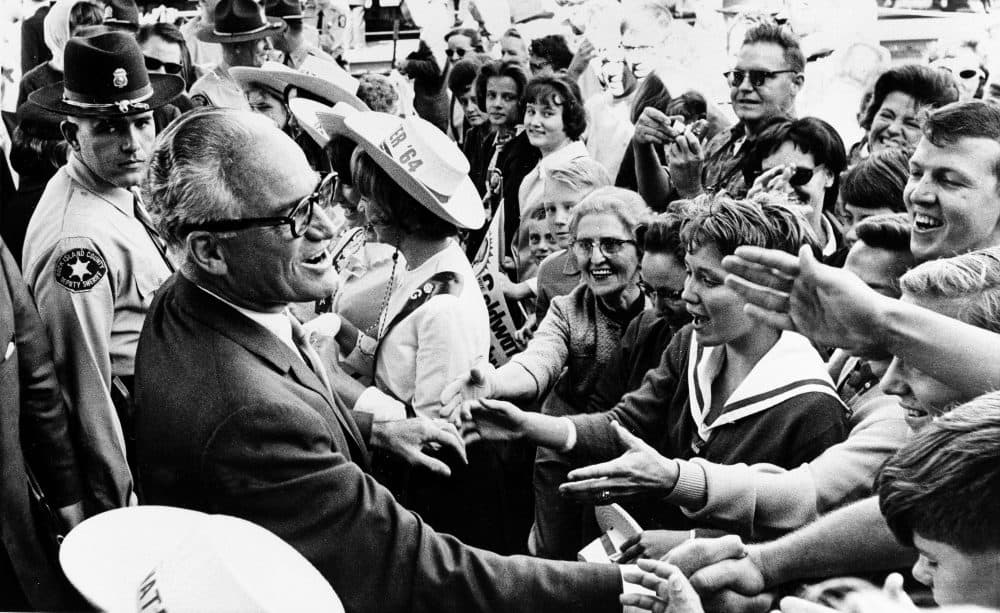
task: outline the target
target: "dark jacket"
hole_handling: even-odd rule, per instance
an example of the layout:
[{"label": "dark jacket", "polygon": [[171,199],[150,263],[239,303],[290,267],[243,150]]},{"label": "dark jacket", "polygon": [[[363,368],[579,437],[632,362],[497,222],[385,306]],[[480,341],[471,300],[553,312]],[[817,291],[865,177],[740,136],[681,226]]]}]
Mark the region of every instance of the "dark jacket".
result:
[{"label": "dark jacket", "polygon": [[21,29],[21,74],[24,75],[36,66],[51,59],[52,55],[44,40],[44,19],[50,8],[49,4],[41,7],[30,17],[24,20]]},{"label": "dark jacket", "polygon": [[[75,455],[68,432],[66,412],[47,335],[25,284],[6,246],[0,242],[0,338],[0,438],[2,442],[0,449],[0,538],[7,555],[12,562],[17,581],[31,604],[41,610],[78,608],[81,604],[63,578],[56,562],[45,554],[31,512],[26,463],[30,465],[52,507],[63,507],[81,500],[80,479]],[[5,584],[11,578],[3,577],[0,584]]]},{"label": "dark jacket", "polygon": [[433,124],[447,134],[450,118],[448,117],[449,105],[448,92],[446,87],[447,66],[443,72],[438,64],[430,48],[421,39],[417,50],[407,55],[402,72],[413,79],[414,95],[414,109],[417,115]]},{"label": "dark jacket", "polygon": [[136,356],[136,426],[140,484],[147,503],[173,505],[206,512],[232,514],[262,525],[294,546],[327,578],[351,613],[570,611],[620,611],[621,578],[616,567],[549,562],[525,557],[504,557],[465,546],[450,536],[440,535],[399,504],[368,473],[367,427],[330,395],[302,359],[275,336],[177,274],[161,288],[147,316]]}]

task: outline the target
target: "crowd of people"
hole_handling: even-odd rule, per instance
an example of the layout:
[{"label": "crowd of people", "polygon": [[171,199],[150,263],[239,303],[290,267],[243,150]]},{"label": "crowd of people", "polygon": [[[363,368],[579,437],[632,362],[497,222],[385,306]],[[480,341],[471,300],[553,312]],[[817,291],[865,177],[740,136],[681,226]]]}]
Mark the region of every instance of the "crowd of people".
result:
[{"label": "crowd of people", "polygon": [[[1000,250],[1000,103],[991,87],[989,41],[938,41],[922,61],[893,61],[877,43],[849,36],[828,47],[791,4],[594,0],[561,3],[404,0],[401,15],[421,28],[417,47],[385,72],[352,71],[346,51],[363,8],[340,0],[202,0],[192,20],[143,14],[133,0],[56,0],[22,25],[22,75],[0,166],[0,323],[2,396],[0,610],[73,610],[126,603],[171,610],[522,611],[909,611],[919,606],[1000,608]],[[611,515],[640,527],[622,538]],[[696,4],[694,25],[678,17],[682,5]],[[165,526],[141,555],[135,542]]]}]

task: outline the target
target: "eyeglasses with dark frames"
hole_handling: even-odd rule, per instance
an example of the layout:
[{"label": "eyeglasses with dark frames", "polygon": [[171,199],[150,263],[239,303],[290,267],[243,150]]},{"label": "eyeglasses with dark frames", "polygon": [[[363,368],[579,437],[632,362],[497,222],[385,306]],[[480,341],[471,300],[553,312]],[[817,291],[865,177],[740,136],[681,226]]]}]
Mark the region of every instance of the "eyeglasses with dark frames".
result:
[{"label": "eyeglasses with dark frames", "polygon": [[733,70],[723,73],[731,87],[739,87],[748,76],[750,84],[755,88],[763,86],[766,82],[781,74],[790,73],[799,73],[795,70],[788,69],[775,71],[753,70],[746,71],[740,70]]},{"label": "eyeglasses with dark frames", "polygon": [[149,56],[144,56],[144,63],[148,71],[157,71],[162,68],[167,74],[180,74],[183,69],[183,65],[178,63],[170,62],[165,62]]},{"label": "eyeglasses with dark frames", "polygon": [[458,58],[463,59],[467,52],[468,51],[464,48],[450,49],[450,48],[445,51],[446,56],[450,59],[457,55]]},{"label": "eyeglasses with dark frames", "polygon": [[655,288],[644,281],[640,279],[637,284],[640,289],[646,296],[655,301],[659,297],[669,301],[677,302],[682,300],[683,290],[675,290],[668,288]]},{"label": "eyeglasses with dark frames", "polygon": [[327,208],[332,202],[338,177],[337,173],[331,172],[322,178],[314,191],[304,198],[283,208],[292,207],[290,213],[284,216],[215,220],[182,226],[180,234],[184,235],[197,230],[212,232],[226,232],[239,231],[261,227],[275,227],[285,225],[289,226],[292,236],[297,238],[303,235],[312,223],[315,207]]},{"label": "eyeglasses with dark frames", "polygon": [[616,255],[621,252],[626,244],[636,245],[636,241],[629,239],[623,239],[603,237],[596,240],[590,239],[579,239],[575,240],[571,243],[571,247],[574,253],[579,257],[589,257],[596,245],[605,257],[611,257]]}]

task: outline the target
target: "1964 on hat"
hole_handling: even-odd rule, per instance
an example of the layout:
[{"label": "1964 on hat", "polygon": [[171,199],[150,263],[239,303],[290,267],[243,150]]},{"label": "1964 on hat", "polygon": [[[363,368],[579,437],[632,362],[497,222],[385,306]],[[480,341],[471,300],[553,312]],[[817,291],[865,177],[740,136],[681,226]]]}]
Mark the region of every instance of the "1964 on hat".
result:
[{"label": "1964 on hat", "polygon": [[478,192],[468,175],[470,164],[456,144],[434,125],[419,117],[400,118],[389,114],[368,111],[347,116],[344,120],[344,133],[355,140],[375,162],[420,203],[437,216],[464,229],[479,229],[485,222],[485,214]]},{"label": "1964 on hat", "polygon": [[179,76],[166,74],[148,74],[142,52],[133,35],[123,32],[112,31],[85,38],[71,38],[66,45],[64,53],[64,81],[45,87],[29,95],[29,100],[49,111],[69,116],[90,117],[131,115],[148,111],[166,105],[184,90],[184,82]]},{"label": "1964 on hat", "polygon": [[263,6],[252,0],[223,0],[215,7],[215,25],[206,24],[196,34],[198,39],[206,42],[227,43],[236,43],[260,39],[283,31],[287,26],[281,17],[267,17]]}]

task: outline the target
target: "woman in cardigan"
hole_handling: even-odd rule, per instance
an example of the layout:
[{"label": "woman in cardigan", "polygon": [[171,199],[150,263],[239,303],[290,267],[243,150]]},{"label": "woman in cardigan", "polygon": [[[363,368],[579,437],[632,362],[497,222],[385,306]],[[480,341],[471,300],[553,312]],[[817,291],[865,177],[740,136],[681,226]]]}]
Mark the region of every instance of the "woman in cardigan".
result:
[{"label": "woman in cardigan", "polygon": [[[648,208],[636,193],[608,186],[594,191],[574,208],[569,228],[572,239],[571,250],[581,271],[582,283],[568,295],[554,298],[548,311],[525,350],[495,371],[485,361],[475,369],[489,379],[496,393],[494,397],[536,401],[544,400],[543,413],[555,415],[573,413],[585,408],[599,375],[615,356],[623,333],[632,319],[644,309],[644,299],[638,286],[640,253],[637,241],[637,231],[648,219]],[[582,507],[562,501],[556,490],[570,468],[558,455],[541,449],[535,463],[536,525],[533,542],[535,553],[549,557],[574,558],[582,538]],[[443,416],[455,418],[466,374],[445,388]]]}]

